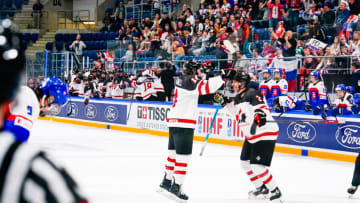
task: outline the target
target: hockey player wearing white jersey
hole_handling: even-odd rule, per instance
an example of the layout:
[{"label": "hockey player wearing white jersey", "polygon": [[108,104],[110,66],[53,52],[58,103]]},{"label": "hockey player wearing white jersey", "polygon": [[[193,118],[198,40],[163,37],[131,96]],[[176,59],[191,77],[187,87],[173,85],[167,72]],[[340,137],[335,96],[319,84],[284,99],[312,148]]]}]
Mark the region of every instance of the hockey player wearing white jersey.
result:
[{"label": "hockey player wearing white jersey", "polygon": [[288,84],[286,80],[282,78],[283,74],[283,70],[280,68],[275,68],[273,72],[273,80],[270,81],[271,88],[270,89],[270,98],[267,100],[270,107],[272,107],[274,103],[274,101],[277,97],[287,95],[288,89]]},{"label": "hockey player wearing white jersey", "polygon": [[263,80],[260,84],[259,88],[259,92],[263,95],[265,99],[269,99],[270,97],[271,83],[271,70],[267,68],[263,70],[262,74]]},{"label": "hockey player wearing white jersey", "polygon": [[310,82],[312,82],[308,85],[309,97],[309,103],[306,108],[307,109],[305,110],[310,109],[312,110],[314,115],[317,115],[323,112],[326,106],[330,105],[328,104],[327,91],[322,80],[321,81],[321,76],[319,71],[314,71],[310,73]]},{"label": "hockey player wearing white jersey", "polygon": [[112,96],[113,99],[124,99],[125,91],[126,88],[131,84],[130,80],[126,78],[123,71],[119,69],[118,69],[116,73],[116,75],[113,83]]},{"label": "hockey player wearing white jersey", "polygon": [[[246,73],[242,71],[238,71],[233,79],[232,85],[234,90],[237,94],[233,102],[223,98],[223,103],[224,109],[230,113],[238,122],[245,136],[245,140],[240,157],[241,161],[241,166],[249,177],[249,178],[254,185],[256,190],[249,192],[249,198],[262,198],[270,193],[270,201],[281,201],[281,193],[271,174],[269,169],[272,159],[275,145],[279,131],[278,123],[267,121],[273,121],[270,110],[262,95],[256,89],[249,88],[250,76]],[[215,97],[216,102],[221,100],[222,96],[218,94]]]},{"label": "hockey player wearing white jersey", "polygon": [[353,104],[353,97],[350,93],[346,92],[346,88],[344,84],[338,84],[335,89],[337,96],[337,97],[333,103],[332,102],[333,105],[329,111],[328,110],[328,115],[336,116],[337,115],[348,115],[353,113],[351,109],[351,108]]},{"label": "hockey player wearing white jersey", "polygon": [[22,142],[27,141],[31,132],[33,125],[40,113],[45,114],[55,114],[60,111],[62,106],[66,104],[68,96],[67,89],[64,83],[59,79],[54,77],[50,77],[45,79],[34,91],[28,87],[24,86],[20,88],[15,97],[13,101],[7,105],[7,109],[6,120],[4,125],[4,129],[12,132],[15,136],[16,140]]},{"label": "hockey player wearing white jersey", "polygon": [[175,79],[175,86],[174,101],[171,109],[167,117],[167,121],[169,129],[169,133],[168,154],[165,166],[165,175],[160,185],[159,192],[167,193],[180,202],[185,202],[188,200],[188,196],[182,191],[182,188],[187,171],[188,162],[192,152],[194,130],[197,122],[197,108],[199,95],[209,94],[213,93],[222,86],[224,82],[220,76],[209,78],[209,80],[199,80],[195,75],[196,70],[200,64],[193,62],[188,62],[184,64],[183,76],[182,75]]}]

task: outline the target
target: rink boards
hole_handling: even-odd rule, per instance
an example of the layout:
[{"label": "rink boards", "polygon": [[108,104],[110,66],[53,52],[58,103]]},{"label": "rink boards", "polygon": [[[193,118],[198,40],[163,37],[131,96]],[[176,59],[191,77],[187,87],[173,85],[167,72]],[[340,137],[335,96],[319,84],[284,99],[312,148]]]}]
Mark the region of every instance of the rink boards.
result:
[{"label": "rink boards", "polygon": [[[356,156],[360,149],[360,122],[359,117],[351,116],[338,117],[338,119],[346,122],[342,124],[309,123],[291,122],[295,120],[321,120],[321,116],[315,116],[310,113],[301,111],[294,111],[280,115],[280,120],[288,120],[289,122],[279,124],[280,129],[276,149],[277,152],[335,160],[341,161],[354,162]],[[45,119],[61,122],[109,129],[141,133],[162,136],[168,136],[168,129],[166,123],[166,118],[167,114],[170,110],[172,103],[166,102],[152,102],[120,100],[92,99],[88,105],[83,104],[83,99],[73,97],[71,102],[55,117]],[[226,113],[221,108],[215,120],[213,129],[210,134],[210,138],[207,142],[235,146],[242,146],[245,134],[241,131],[241,127]],[[197,123],[194,140],[203,141],[207,133],[216,108],[216,106],[204,105],[199,105]],[[280,114],[274,113],[272,117],[277,118]]]}]

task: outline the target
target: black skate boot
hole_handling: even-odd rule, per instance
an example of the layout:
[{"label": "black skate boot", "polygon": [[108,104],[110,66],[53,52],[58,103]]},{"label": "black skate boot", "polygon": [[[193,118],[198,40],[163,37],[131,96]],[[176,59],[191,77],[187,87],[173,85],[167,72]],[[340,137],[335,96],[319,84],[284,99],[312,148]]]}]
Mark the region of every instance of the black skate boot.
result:
[{"label": "black skate boot", "polygon": [[269,191],[264,184],[261,187],[257,188],[256,189],[256,190],[251,191],[248,193],[249,197],[249,199],[267,199],[269,194]]},{"label": "black skate boot", "polygon": [[282,203],[283,201],[281,199],[282,194],[281,193],[278,187],[276,187],[272,192],[271,190],[270,200],[274,202]]},{"label": "black skate boot", "polygon": [[186,203],[188,199],[188,197],[184,192],[183,194],[182,187],[182,186],[178,184],[175,183],[175,180],[170,189],[170,193],[172,194],[174,200],[181,203]]},{"label": "black skate boot", "polygon": [[166,174],[165,174],[163,179],[159,187],[158,192],[160,193],[165,192],[169,192],[170,190],[172,181],[166,178]]},{"label": "black skate boot", "polygon": [[350,186],[352,187],[348,188],[347,192],[350,194],[349,198],[350,198],[354,195],[357,190],[358,186]]}]

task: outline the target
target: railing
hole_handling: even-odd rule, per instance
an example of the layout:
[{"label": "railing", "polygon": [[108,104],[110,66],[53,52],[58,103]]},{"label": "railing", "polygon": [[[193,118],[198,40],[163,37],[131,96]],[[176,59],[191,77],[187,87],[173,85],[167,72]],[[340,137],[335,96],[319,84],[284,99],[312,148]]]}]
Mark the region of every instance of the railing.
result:
[{"label": "railing", "polygon": [[84,24],[84,22],[89,22],[90,20],[90,11],[88,10],[63,10],[61,11],[57,11],[57,29],[74,29],[78,30],[82,28],[81,25],[86,29],[89,29],[89,25],[88,24]]}]

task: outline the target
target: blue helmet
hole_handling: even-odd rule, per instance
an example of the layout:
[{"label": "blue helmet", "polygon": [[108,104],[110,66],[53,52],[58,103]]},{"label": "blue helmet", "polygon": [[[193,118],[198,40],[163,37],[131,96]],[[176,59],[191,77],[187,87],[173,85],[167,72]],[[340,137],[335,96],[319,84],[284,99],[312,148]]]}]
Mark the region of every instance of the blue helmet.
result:
[{"label": "blue helmet", "polygon": [[283,74],[283,72],[281,68],[275,68],[273,72],[276,73],[277,72],[281,74]]},{"label": "blue helmet", "polygon": [[348,93],[354,94],[355,92],[355,88],[352,86],[346,86],[345,88]]},{"label": "blue helmet", "polygon": [[346,91],[346,87],[345,84],[338,84],[335,89],[335,91]]},{"label": "blue helmet", "polygon": [[322,79],[321,78],[320,72],[315,70],[316,71],[313,71],[309,74],[312,76],[318,79]]},{"label": "blue helmet", "polygon": [[357,93],[353,95],[353,103],[356,104],[360,104],[360,93]]},{"label": "blue helmet", "polygon": [[44,79],[39,86],[45,96],[46,95],[49,99],[52,95],[53,99],[54,100],[50,103],[52,104],[56,104],[60,106],[62,106],[66,104],[68,100],[69,97],[67,89],[65,83],[58,78],[56,77],[50,77],[45,79]]}]

